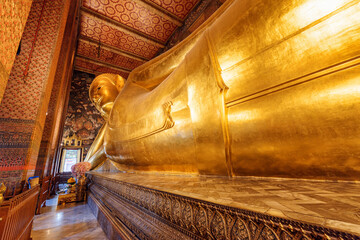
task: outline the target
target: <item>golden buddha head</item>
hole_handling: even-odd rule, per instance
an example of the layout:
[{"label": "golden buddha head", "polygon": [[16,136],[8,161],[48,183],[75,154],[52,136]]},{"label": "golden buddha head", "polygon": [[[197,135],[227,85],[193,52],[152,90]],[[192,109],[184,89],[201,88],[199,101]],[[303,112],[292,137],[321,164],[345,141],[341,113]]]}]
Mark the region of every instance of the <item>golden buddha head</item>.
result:
[{"label": "golden buddha head", "polygon": [[90,86],[89,93],[90,99],[94,104],[95,106],[100,112],[104,117],[108,117],[111,110],[114,102],[117,96],[123,87],[125,83],[125,79],[119,75],[106,73],[100,75],[95,78]]}]

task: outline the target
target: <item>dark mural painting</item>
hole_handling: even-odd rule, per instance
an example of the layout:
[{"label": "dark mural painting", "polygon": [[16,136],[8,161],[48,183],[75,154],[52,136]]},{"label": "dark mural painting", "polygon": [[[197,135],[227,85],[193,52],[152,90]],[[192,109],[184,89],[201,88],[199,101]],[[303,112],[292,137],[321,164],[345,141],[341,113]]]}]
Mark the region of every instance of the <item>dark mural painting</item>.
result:
[{"label": "dark mural painting", "polygon": [[83,140],[84,153],[83,157],[85,157],[88,150],[96,136],[104,121],[100,114],[96,109],[94,105],[90,102],[88,91],[89,87],[95,76],[90,74],[77,71],[74,71],[73,80],[72,79],[70,94],[68,108],[64,128],[63,139],[70,136],[76,135]]}]

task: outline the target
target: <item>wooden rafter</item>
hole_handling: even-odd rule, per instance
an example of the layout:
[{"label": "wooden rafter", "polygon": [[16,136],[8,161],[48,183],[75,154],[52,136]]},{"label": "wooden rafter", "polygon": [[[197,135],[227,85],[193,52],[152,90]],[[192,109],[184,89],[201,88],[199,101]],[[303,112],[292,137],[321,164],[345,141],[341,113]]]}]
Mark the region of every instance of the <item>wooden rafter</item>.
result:
[{"label": "wooden rafter", "polygon": [[77,66],[76,67],[75,65],[74,70],[81,71],[86,73],[98,75],[103,73],[104,72],[100,72],[96,71],[81,67]]},{"label": "wooden rafter", "polygon": [[[115,53],[138,61],[145,62],[149,60],[149,59],[143,57],[126,51],[120,49],[110,45],[101,42],[101,48]],[[80,34],[79,39],[80,41],[84,41],[90,44],[98,46],[99,45],[99,41],[92,39],[92,38],[81,35]]]},{"label": "wooden rafter", "polygon": [[111,68],[115,70],[121,71],[123,72],[130,73],[131,71],[131,69],[128,69],[121,67],[105,62],[95,59],[90,58],[85,56],[80,55],[76,55],[77,58],[80,59],[87,61],[87,62],[95,64],[101,66]]}]

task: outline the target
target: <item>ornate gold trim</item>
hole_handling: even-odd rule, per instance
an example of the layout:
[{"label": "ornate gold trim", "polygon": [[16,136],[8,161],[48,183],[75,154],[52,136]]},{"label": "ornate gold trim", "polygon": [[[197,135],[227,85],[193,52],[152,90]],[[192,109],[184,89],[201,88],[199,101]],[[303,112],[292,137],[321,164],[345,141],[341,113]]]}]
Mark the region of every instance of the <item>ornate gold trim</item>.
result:
[{"label": "ornate gold trim", "polygon": [[[89,174],[90,184],[90,192],[103,201],[112,210],[123,211],[120,209],[114,209],[113,200],[108,200],[104,196],[111,196],[116,197],[118,201],[127,202],[127,212],[131,212],[131,209],[140,209],[143,214],[143,221],[147,223],[151,219],[159,220],[165,223],[171,228],[183,233],[193,239],[345,239],[359,239],[356,235],[323,226],[300,221],[273,216],[242,209],[213,203],[193,198],[149,188],[93,174]],[[126,221],[126,226],[135,231],[138,236],[148,232],[155,234],[163,234],[155,227],[145,228],[143,229],[133,227],[140,224],[130,217]]]},{"label": "ornate gold trim", "polygon": [[246,96],[240,97],[236,99],[226,102],[226,107],[229,108],[245,102],[247,102],[276,92],[302,84],[308,82],[319,79],[320,78],[326,76],[354,67],[360,66],[360,56],[349,59],[345,61],[330,66],[308,74],[289,80],[277,85],[264,89]]}]

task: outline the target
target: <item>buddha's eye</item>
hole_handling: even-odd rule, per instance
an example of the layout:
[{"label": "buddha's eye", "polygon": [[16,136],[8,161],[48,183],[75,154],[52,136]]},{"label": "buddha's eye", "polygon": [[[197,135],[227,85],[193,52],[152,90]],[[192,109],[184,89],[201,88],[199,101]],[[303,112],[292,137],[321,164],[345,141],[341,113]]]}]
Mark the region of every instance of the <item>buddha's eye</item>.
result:
[{"label": "buddha's eye", "polygon": [[98,87],[97,90],[100,90],[101,88],[102,87]]}]

